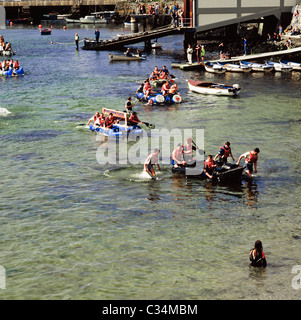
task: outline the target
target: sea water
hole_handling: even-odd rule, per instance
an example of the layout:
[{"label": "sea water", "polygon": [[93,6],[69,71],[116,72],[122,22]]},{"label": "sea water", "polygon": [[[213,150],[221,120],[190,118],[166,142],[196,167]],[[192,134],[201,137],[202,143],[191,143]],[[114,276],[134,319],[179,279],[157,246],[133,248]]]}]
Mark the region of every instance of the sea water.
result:
[{"label": "sea water", "polygon": [[[66,30],[54,28],[50,36],[41,36],[36,27],[0,30],[6,41],[10,42],[25,73],[24,77],[0,78],[0,105],[5,114],[0,116],[0,174],[1,178],[0,233],[0,264],[6,269],[6,290],[0,290],[1,299],[278,299],[300,299],[301,291],[292,287],[293,267],[301,264],[300,248],[301,242],[300,211],[300,146],[301,118],[300,105],[301,73],[235,74],[214,75],[199,71],[185,71],[171,68],[171,63],[186,59],[183,49],[183,35],[164,37],[162,50],[148,53],[145,61],[110,63],[107,51],[76,51],[73,41],[75,32],[79,33],[80,39],[94,37],[94,27],[75,28],[68,26]],[[138,86],[151,72],[156,64],[159,68],[164,65],[175,75],[183,101],[180,105],[152,106],[136,101],[134,108],[141,120],[154,124],[159,129],[204,129],[204,147],[207,154],[216,154],[225,141],[230,141],[235,161],[243,153],[256,147],[260,148],[257,177],[251,182],[227,186],[172,175],[170,165],[164,164],[155,181],[143,175],[143,164],[124,166],[98,164],[96,153],[101,143],[96,135],[83,126],[94,113],[104,107],[122,111],[128,96],[134,97]],[[243,88],[238,98],[203,96],[189,91],[186,78],[231,84],[237,83]],[[266,270],[255,270],[249,267],[248,253],[258,238],[262,241],[268,264]],[[123,31],[121,26],[100,27],[101,39],[108,39]],[[143,49],[143,43],[133,47]]]}]

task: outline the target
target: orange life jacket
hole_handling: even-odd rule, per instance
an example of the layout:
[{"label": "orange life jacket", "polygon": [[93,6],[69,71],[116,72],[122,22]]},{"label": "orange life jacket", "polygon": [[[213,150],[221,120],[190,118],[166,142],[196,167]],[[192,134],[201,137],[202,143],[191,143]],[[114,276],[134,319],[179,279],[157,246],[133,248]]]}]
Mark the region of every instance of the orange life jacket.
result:
[{"label": "orange life jacket", "polygon": [[231,152],[231,148],[230,147],[226,148],[225,146],[219,148],[224,150],[224,155],[223,153],[222,157],[227,158],[228,158]]},{"label": "orange life jacket", "polygon": [[210,169],[214,168],[214,161],[212,160],[206,160],[205,163],[205,167],[206,169]]},{"label": "orange life jacket", "polygon": [[250,151],[249,152],[249,158],[246,158],[246,161],[249,163],[254,163],[256,162],[258,158],[257,153],[256,155],[254,154]]}]

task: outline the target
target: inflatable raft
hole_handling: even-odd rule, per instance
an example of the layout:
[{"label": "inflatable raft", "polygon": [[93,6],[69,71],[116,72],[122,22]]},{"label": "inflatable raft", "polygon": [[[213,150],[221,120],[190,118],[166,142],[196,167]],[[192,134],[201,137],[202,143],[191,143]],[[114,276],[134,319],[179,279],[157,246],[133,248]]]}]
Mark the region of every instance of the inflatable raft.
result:
[{"label": "inflatable raft", "polygon": [[[241,181],[244,170],[244,167],[236,164],[232,164],[226,163],[225,164],[217,163],[219,165],[215,169],[213,173],[213,177],[212,181],[220,183],[232,183],[236,182]],[[204,166],[198,165],[194,167],[176,167],[178,168],[173,167],[172,170],[173,173],[183,175],[188,178],[194,178],[202,180],[210,180],[204,172],[202,167]]]},{"label": "inflatable raft", "polygon": [[[137,92],[137,94],[136,95],[139,100],[143,101],[150,102],[150,104],[155,104],[153,105],[162,104],[178,104],[182,102],[182,99],[180,95],[179,94],[169,95],[164,96],[159,92],[154,93],[154,94],[147,97],[142,93],[144,92]],[[150,101],[151,99],[151,103]]]},{"label": "inflatable raft", "polygon": [[16,70],[14,71],[11,67],[9,70],[5,71],[0,71],[0,75],[5,76],[9,76],[7,77],[14,76],[22,76],[24,75],[24,71],[23,67],[18,70]]},{"label": "inflatable raft", "polygon": [[143,137],[144,131],[139,125],[128,125],[127,120],[127,113],[115,110],[103,108],[101,112],[105,115],[109,115],[111,113],[113,114],[114,118],[119,120],[119,123],[114,124],[111,128],[107,128],[103,126],[99,126],[90,125],[89,128],[92,131],[94,131],[106,137],[119,139],[120,138],[126,138],[131,140],[135,140],[139,139]]}]

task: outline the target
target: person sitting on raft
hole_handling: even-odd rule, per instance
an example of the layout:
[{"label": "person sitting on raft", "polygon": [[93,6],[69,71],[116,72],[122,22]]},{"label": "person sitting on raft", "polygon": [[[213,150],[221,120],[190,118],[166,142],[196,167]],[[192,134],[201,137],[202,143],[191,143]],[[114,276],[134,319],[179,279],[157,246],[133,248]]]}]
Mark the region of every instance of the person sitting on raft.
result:
[{"label": "person sitting on raft", "polygon": [[91,118],[89,120],[87,124],[88,126],[93,120],[93,123],[94,127],[103,125],[105,121],[105,115],[104,117],[103,113],[96,112],[96,114]]},{"label": "person sitting on raft", "polygon": [[163,67],[160,71],[160,78],[165,79],[169,78],[169,72],[165,65],[163,65]]},{"label": "person sitting on raft", "polygon": [[250,266],[251,265],[253,267],[264,267],[264,269],[267,265],[267,263],[264,252],[263,251],[262,242],[259,240],[257,240],[253,249],[252,248],[249,254],[249,258],[251,262]]},{"label": "person sitting on raft", "polygon": [[212,155],[208,155],[207,159],[204,163],[204,171],[205,175],[211,179],[213,178],[213,172],[216,166],[217,166],[214,161]]},{"label": "person sitting on raft", "polygon": [[174,83],[170,88],[169,93],[173,95],[175,94],[179,94],[178,91],[178,87],[176,83]]},{"label": "person sitting on raft", "polygon": [[157,66],[155,66],[155,67],[151,74],[149,78],[150,82],[152,79],[153,81],[158,80],[160,76],[160,72]]},{"label": "person sitting on raft", "polygon": [[17,60],[15,60],[13,64],[13,69],[15,70],[19,70],[20,66],[19,61]]},{"label": "person sitting on raft", "polygon": [[129,118],[127,122],[129,124],[127,125],[133,126],[138,124],[139,123],[143,124],[142,120],[141,122],[140,119],[138,117],[136,112],[132,112],[132,113]]},{"label": "person sitting on raft", "polygon": [[113,129],[112,128],[115,123],[118,123],[118,119],[117,121],[113,115],[113,113],[110,113],[108,117],[106,117],[105,122],[105,127],[109,129]]},{"label": "person sitting on raft", "polygon": [[175,168],[180,167],[186,166],[185,165],[186,163],[183,159],[182,161],[183,151],[183,147],[181,143],[179,143],[175,149],[173,151],[171,155],[171,163]]},{"label": "person sitting on raft", "polygon": [[146,99],[150,94],[151,94],[155,93],[152,91],[152,87],[149,81],[150,80],[146,80],[143,88],[143,93]]},{"label": "person sitting on raft", "polygon": [[195,166],[196,164],[196,159],[197,158],[193,157],[193,151],[199,148],[197,146],[192,146],[192,138],[190,137],[191,138],[187,138],[186,144],[183,147],[183,153],[184,159],[187,165],[191,166]]},{"label": "person sitting on raft", "polygon": [[162,85],[161,90],[161,91],[164,96],[169,95],[170,91],[170,88],[169,81],[167,81]]},{"label": "person sitting on raft", "polygon": [[217,157],[219,157],[219,161],[224,162],[222,163],[227,163],[227,160],[229,156],[231,156],[233,161],[235,161],[234,156],[233,158],[232,152],[230,146],[230,142],[227,141],[224,146],[220,147],[218,154],[217,153],[213,160],[216,161]]}]

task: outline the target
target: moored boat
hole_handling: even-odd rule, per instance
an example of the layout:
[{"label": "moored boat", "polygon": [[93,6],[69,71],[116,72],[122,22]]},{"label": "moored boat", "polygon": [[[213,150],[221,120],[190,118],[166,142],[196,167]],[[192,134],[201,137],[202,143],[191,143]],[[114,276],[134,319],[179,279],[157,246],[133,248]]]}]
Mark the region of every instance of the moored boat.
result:
[{"label": "moored boat", "polygon": [[230,72],[234,72],[247,73],[252,71],[252,68],[249,66],[245,66],[238,64],[223,62],[216,62],[219,64],[223,66],[226,70],[226,71]]},{"label": "moored boat", "polygon": [[41,35],[50,35],[52,30],[48,28],[44,29],[41,29],[40,31]]},{"label": "moored boat", "polygon": [[201,81],[199,81],[187,79],[189,89],[194,92],[203,94],[220,95],[234,96],[238,95],[241,89],[241,88],[238,84],[228,85],[217,83]]},{"label": "moored boat", "polygon": [[151,44],[151,47],[154,49],[161,49],[163,45],[164,44],[160,43],[155,42]]},{"label": "moored boat", "polygon": [[273,66],[270,65],[266,63],[264,64],[255,63],[246,61],[240,61],[240,64],[244,66],[250,66],[252,69],[252,71],[259,72],[271,72],[273,70]]},{"label": "moored boat", "polygon": [[291,72],[293,69],[293,67],[283,63],[270,61],[267,61],[266,63],[272,66],[273,66],[274,70],[280,72]]},{"label": "moored boat", "polygon": [[206,71],[210,73],[213,73],[222,74],[226,72],[226,68],[225,70],[224,66],[218,64],[214,62],[205,62],[204,65]]},{"label": "moored boat", "polygon": [[293,71],[301,71],[301,63],[293,62],[292,61],[280,60],[280,63],[290,66],[291,66],[293,67]]},{"label": "moored boat", "polygon": [[67,23],[80,23],[82,22],[78,19],[65,18],[67,17],[64,18]]},{"label": "moored boat", "polygon": [[136,56],[134,55],[130,56],[122,55],[118,55],[109,53],[109,57],[111,61],[136,61],[145,60],[145,57]]}]

